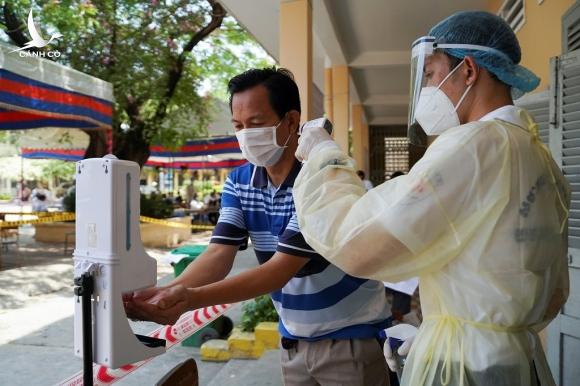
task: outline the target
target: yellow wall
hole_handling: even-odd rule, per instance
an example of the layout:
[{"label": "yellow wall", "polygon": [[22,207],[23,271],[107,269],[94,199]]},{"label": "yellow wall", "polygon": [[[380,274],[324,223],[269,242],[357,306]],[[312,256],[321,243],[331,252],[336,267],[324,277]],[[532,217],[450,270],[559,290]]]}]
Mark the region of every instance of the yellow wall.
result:
[{"label": "yellow wall", "polygon": [[[539,86],[535,91],[543,91],[549,87],[549,59],[554,56],[560,55],[562,43],[561,38],[561,17],[573,4],[576,0],[545,0],[539,5],[537,0],[525,0],[525,22],[521,29],[516,33],[522,50],[522,59],[521,64],[532,71],[541,78],[541,82]],[[504,0],[489,0],[488,5],[488,11],[497,13]]]}]

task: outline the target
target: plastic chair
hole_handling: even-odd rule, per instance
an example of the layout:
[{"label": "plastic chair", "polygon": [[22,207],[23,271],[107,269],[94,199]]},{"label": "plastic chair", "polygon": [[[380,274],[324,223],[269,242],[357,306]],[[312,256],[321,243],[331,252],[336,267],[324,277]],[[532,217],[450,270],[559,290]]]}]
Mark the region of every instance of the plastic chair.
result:
[{"label": "plastic chair", "polygon": [[64,255],[67,255],[67,252],[70,248],[72,243],[72,249],[74,249],[74,241],[71,241],[71,238],[74,239],[76,233],[74,232],[69,232],[65,234],[64,249]]},{"label": "plastic chair", "polygon": [[198,386],[199,384],[198,368],[194,359],[190,358],[175,367],[161,379],[154,386]]},{"label": "plastic chair", "polygon": [[[15,226],[5,227],[0,228],[0,256],[3,251],[8,252],[8,245],[15,245],[17,254],[19,252],[18,247],[19,249],[19,226]],[[0,222],[5,222],[5,215],[0,213]]]}]

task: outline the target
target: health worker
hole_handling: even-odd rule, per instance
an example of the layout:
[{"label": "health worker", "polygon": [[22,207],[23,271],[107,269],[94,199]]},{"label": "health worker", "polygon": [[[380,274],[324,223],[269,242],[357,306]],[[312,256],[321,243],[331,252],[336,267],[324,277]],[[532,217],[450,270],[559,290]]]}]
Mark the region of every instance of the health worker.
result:
[{"label": "health worker", "polygon": [[[330,262],[353,276],[393,282],[419,276],[421,302],[424,320],[411,346],[407,341],[402,347],[411,347],[403,372],[402,385],[528,386],[533,385],[555,385],[537,334],[556,316],[568,296],[569,284],[567,265],[567,223],[570,200],[569,186],[547,148],[538,137],[538,127],[528,112],[513,105],[513,96],[532,91],[540,81],[535,75],[520,65],[521,53],[517,38],[507,23],[497,16],[480,11],[456,13],[433,27],[427,36],[416,40],[412,47],[409,137],[413,143],[429,145],[424,155],[408,173],[366,192],[351,160],[322,128],[311,128],[302,132],[296,157],[306,161],[294,185],[294,197],[300,229],[308,244]],[[392,367],[393,352],[386,344],[385,353]]]}]

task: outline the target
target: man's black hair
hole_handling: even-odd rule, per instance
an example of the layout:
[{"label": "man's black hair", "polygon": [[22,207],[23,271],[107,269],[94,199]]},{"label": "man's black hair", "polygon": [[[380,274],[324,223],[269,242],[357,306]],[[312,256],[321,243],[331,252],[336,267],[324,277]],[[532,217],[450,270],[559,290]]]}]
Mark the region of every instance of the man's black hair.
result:
[{"label": "man's black hair", "polygon": [[281,120],[288,111],[295,110],[301,113],[299,92],[292,73],[288,70],[284,68],[269,67],[260,69],[251,69],[235,76],[228,82],[228,90],[230,94],[229,104],[231,111],[233,95],[259,85],[263,86],[268,90],[270,103],[272,108]]},{"label": "man's black hair", "polygon": [[365,172],[363,170],[359,170],[355,173],[362,179],[366,178],[365,177]]}]

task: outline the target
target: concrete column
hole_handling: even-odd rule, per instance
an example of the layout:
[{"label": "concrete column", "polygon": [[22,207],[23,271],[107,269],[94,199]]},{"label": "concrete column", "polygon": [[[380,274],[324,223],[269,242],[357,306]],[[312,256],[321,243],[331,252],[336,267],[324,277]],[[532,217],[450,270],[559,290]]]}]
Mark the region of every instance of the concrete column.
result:
[{"label": "concrete column", "polygon": [[366,175],[370,177],[370,168],[369,137],[369,127],[367,122],[363,120],[363,126],[362,124],[363,132],[362,136],[363,150],[363,165],[360,166],[365,172]]},{"label": "concrete column", "polygon": [[358,169],[364,170],[365,166],[364,155],[364,145],[363,138],[364,134],[363,121],[364,113],[362,104],[352,104],[352,146],[353,152],[352,156],[356,163]]},{"label": "concrete column", "polygon": [[155,174],[154,169],[151,169],[149,170],[146,171],[147,178],[146,176],[147,181],[147,185],[153,185],[153,183],[155,180]]},{"label": "concrete column", "polygon": [[220,179],[219,177],[220,184],[224,184],[227,178],[229,171],[228,169],[220,169]]},{"label": "concrete column", "polygon": [[173,180],[174,184],[173,189],[174,195],[176,195],[180,194],[180,178],[181,170],[179,169],[173,169]]},{"label": "concrete column", "polygon": [[165,171],[164,173],[163,169],[160,169],[158,175],[159,181],[158,185],[159,191],[160,193],[164,193],[166,191],[165,186]]},{"label": "concrete column", "polygon": [[312,68],[312,6],[310,0],[281,0],[280,7],[279,23],[280,27],[279,48],[280,65],[290,70],[293,74],[300,91],[301,107],[302,112],[301,115],[303,121],[313,119],[312,112],[312,91],[313,87]]},{"label": "concrete column", "polygon": [[324,86],[324,108],[326,116],[333,123],[333,98],[332,75],[332,68],[326,68],[324,73],[325,77]]},{"label": "concrete column", "polygon": [[349,68],[346,66],[334,66],[332,69],[332,90],[333,94],[332,101],[332,112],[334,127],[334,139],[346,153],[349,153],[349,137],[348,132],[350,120],[349,117],[350,110],[349,89]]}]

